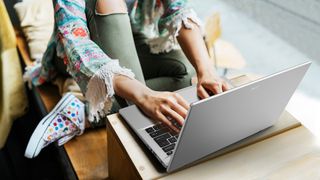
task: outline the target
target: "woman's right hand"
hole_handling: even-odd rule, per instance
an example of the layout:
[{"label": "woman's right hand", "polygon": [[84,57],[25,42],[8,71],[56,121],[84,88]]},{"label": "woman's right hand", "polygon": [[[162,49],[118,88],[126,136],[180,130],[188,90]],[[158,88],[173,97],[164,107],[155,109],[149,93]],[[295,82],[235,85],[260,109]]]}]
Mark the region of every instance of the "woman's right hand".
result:
[{"label": "woman's right hand", "polygon": [[179,133],[179,129],[172,122],[172,120],[176,122],[180,125],[182,126],[187,115],[188,109],[189,109],[189,105],[187,101],[180,95],[178,93],[172,92],[164,92],[152,91],[152,90],[145,94],[138,100],[136,105],[148,116],[155,120],[159,121],[165,124],[173,130]]},{"label": "woman's right hand", "polygon": [[189,107],[188,102],[180,95],[174,92],[162,92],[154,91],[150,89],[140,82],[135,79],[131,79],[125,76],[120,75],[116,75],[113,80],[114,84],[114,89],[117,95],[121,97],[131,101],[135,104],[148,116],[152,119],[162,122],[175,131],[179,133],[179,129],[171,122],[172,120],[176,122],[182,126],[185,118],[186,118]]}]

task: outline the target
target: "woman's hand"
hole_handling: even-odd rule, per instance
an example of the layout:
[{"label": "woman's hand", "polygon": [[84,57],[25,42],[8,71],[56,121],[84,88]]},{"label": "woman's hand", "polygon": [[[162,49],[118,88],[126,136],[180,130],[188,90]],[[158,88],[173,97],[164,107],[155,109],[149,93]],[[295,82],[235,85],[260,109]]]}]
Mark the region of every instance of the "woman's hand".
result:
[{"label": "woman's hand", "polygon": [[209,97],[212,95],[220,93],[228,90],[229,88],[228,84],[217,75],[212,70],[210,71],[202,72],[198,74],[198,78],[197,91],[198,96],[202,99],[204,99]]},{"label": "woman's hand", "polygon": [[144,113],[153,119],[157,120],[165,124],[172,129],[177,132],[179,132],[179,129],[168,119],[171,119],[176,122],[180,125],[182,126],[187,115],[188,109],[189,109],[189,105],[187,101],[180,95],[178,93],[170,92],[164,92],[150,91],[150,92],[146,94],[141,98],[140,97],[137,104]]},{"label": "woman's hand", "polygon": [[165,124],[178,133],[179,129],[168,119],[171,119],[176,122],[182,126],[185,118],[186,118],[188,109],[189,109],[189,105],[187,101],[182,97],[178,94],[173,92],[160,92],[154,91],[150,89],[140,82],[134,79],[131,79],[125,76],[119,75],[115,75],[113,79],[114,85],[114,89],[117,95],[131,101],[135,104],[148,116],[152,119],[159,121]]}]

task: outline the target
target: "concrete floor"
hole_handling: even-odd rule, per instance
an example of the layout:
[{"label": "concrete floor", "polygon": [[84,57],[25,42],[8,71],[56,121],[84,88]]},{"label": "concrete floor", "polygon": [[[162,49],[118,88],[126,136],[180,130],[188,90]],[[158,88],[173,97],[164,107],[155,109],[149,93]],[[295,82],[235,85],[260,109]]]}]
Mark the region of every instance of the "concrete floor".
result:
[{"label": "concrete floor", "polygon": [[[208,16],[214,12],[219,12],[221,16],[222,32],[222,38],[234,44],[240,51],[244,57],[247,64],[245,68],[240,71],[244,72],[250,72],[265,75],[271,74],[273,73],[309,60],[306,55],[302,53],[276,35],[233,7],[226,4],[221,0],[209,0],[198,2],[200,1],[191,0],[190,3],[203,21]],[[320,84],[320,66],[315,60],[287,107],[287,110],[297,117],[303,124],[320,137],[320,123],[316,122],[320,120]]]}]

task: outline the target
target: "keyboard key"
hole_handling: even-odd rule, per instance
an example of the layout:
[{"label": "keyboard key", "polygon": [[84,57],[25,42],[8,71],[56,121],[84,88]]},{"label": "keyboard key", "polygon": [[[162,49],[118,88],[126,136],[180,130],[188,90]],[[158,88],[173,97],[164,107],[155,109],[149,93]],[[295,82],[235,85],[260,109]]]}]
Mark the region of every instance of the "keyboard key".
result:
[{"label": "keyboard key", "polygon": [[171,137],[172,136],[176,136],[177,134],[177,132],[171,131],[170,132]]},{"label": "keyboard key", "polygon": [[160,124],[161,128],[166,128],[167,126],[163,123]]},{"label": "keyboard key", "polygon": [[177,128],[180,129],[183,127],[175,120],[171,119],[170,121],[172,124],[173,125]]},{"label": "keyboard key", "polygon": [[167,146],[162,148],[165,152],[167,152],[173,150],[175,146],[175,142],[174,144],[171,144]]},{"label": "keyboard key", "polygon": [[180,134],[178,134],[174,136],[177,140],[179,136],[179,135]]},{"label": "keyboard key", "polygon": [[151,132],[149,135],[153,138],[158,136],[162,134],[164,134],[160,131],[153,131],[155,132]]},{"label": "keyboard key", "polygon": [[163,134],[167,132],[166,129],[160,129],[160,130],[149,133],[149,135],[153,138]]},{"label": "keyboard key", "polygon": [[165,128],[160,129],[160,131],[163,131],[161,132],[166,133],[170,132],[170,129],[169,129],[165,127]]},{"label": "keyboard key", "polygon": [[177,141],[175,137],[172,137],[167,140],[171,143],[173,143]]},{"label": "keyboard key", "polygon": [[166,152],[168,154],[166,155],[171,155],[173,152],[174,151],[170,151]]},{"label": "keyboard key", "polygon": [[168,133],[166,133],[162,135],[155,138],[153,139],[156,141],[162,140],[166,140],[171,137]]},{"label": "keyboard key", "polygon": [[155,132],[153,131],[155,130],[151,127],[148,127],[150,128],[145,129],[147,133]]},{"label": "keyboard key", "polygon": [[170,144],[166,139],[161,139],[157,141],[156,141],[159,146],[162,147],[166,146]]},{"label": "keyboard key", "polygon": [[158,125],[153,126],[154,130],[158,130],[162,129],[162,125],[160,124],[156,124]]},{"label": "keyboard key", "polygon": [[175,122],[173,122],[172,125],[174,125],[176,128],[181,129],[182,127],[179,123]]}]

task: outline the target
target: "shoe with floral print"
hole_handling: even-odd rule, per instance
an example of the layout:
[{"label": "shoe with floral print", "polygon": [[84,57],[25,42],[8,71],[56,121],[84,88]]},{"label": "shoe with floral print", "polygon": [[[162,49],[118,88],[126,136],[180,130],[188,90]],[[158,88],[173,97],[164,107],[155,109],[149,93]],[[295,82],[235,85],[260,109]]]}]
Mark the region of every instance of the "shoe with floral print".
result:
[{"label": "shoe with floral print", "polygon": [[41,120],[32,135],[27,146],[25,153],[25,157],[29,158],[33,158],[37,156],[43,148],[53,142],[57,141],[59,146],[63,145],[65,143],[71,139],[76,135],[81,135],[85,128],[85,121],[84,104],[73,95],[71,93],[67,93],[59,102],[51,112]]}]

